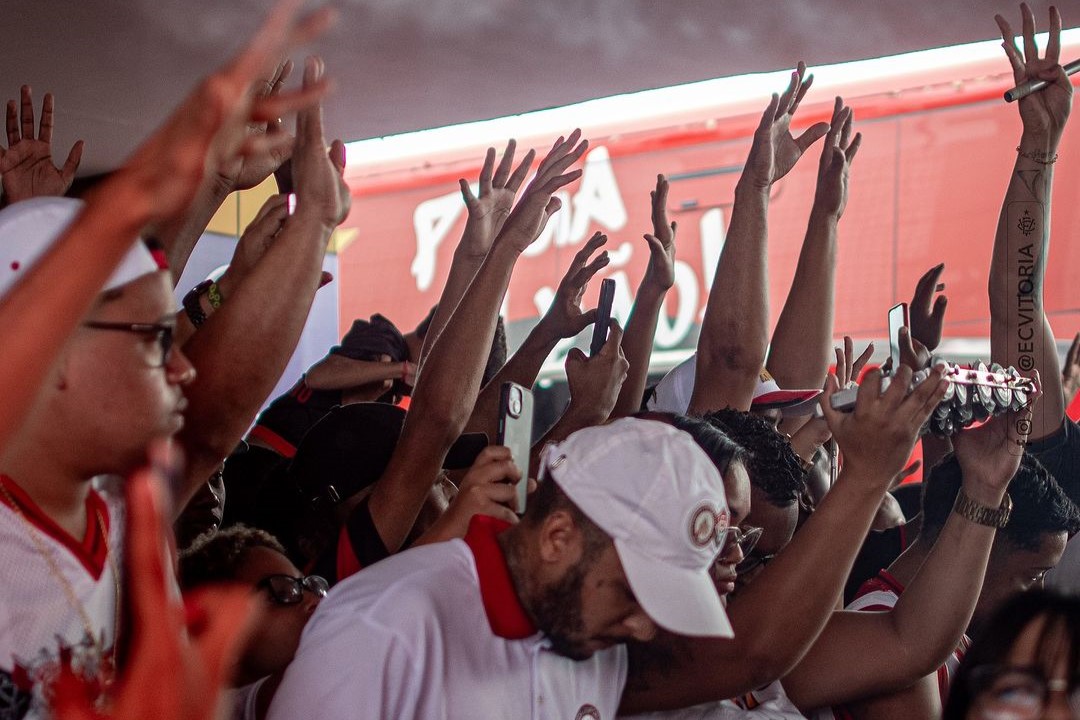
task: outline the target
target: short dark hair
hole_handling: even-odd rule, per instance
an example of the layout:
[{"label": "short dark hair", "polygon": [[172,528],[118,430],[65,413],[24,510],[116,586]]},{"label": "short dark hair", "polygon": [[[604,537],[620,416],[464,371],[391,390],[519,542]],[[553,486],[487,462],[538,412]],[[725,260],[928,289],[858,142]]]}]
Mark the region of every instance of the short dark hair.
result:
[{"label": "short dark hair", "polygon": [[723,430],[698,417],[655,411],[644,411],[635,414],[634,417],[667,423],[689,434],[711,460],[721,476],[725,475],[732,463],[747,463],[749,458],[747,450],[730,438]]},{"label": "short dark hair", "polygon": [[576,505],[547,473],[546,469],[542,469],[537,489],[529,498],[526,511],[521,521],[523,525],[533,528],[539,527],[547,518],[557,511],[565,511],[571,516],[575,524],[581,531],[584,539],[586,561],[594,558],[612,542],[611,538]]},{"label": "short dark hair", "polygon": [[246,552],[251,549],[263,547],[286,555],[285,550],[278,540],[263,530],[242,525],[235,525],[228,528],[202,535],[195,540],[190,547],[179,554],[178,577],[182,589],[186,590],[208,584],[235,580]]},{"label": "short dark hair", "polygon": [[794,503],[805,485],[806,472],[803,468],[787,437],[778,432],[775,427],[762,417],[749,412],[736,410],[731,407],[705,414],[703,419],[721,431],[746,450],[748,457],[745,463],[750,479],[751,485],[764,493],[770,504],[779,507],[787,507]]},{"label": "short dark hair", "polygon": [[1045,672],[1053,670],[1048,666],[1057,659],[1051,656],[1055,648],[1064,648],[1067,655],[1068,676],[1072,685],[1080,670],[1080,598],[1066,596],[1040,589],[1033,589],[1014,596],[997,609],[975,637],[952,682],[942,717],[946,720],[965,720],[971,707],[977,698],[972,685],[972,671],[976,668],[1005,663],[1018,638],[1035,619],[1045,616],[1046,620],[1038,640],[1035,663]]},{"label": "short dark hair", "polygon": [[[1080,530],[1080,511],[1057,482],[1035,457],[1025,452],[1019,468],[1009,484],[1008,491],[1014,505],[1007,525],[1001,534],[1015,547],[1027,550],[1037,550],[1045,534],[1065,532],[1071,536]],[[930,541],[934,541],[946,523],[962,483],[962,472],[956,454],[950,453],[932,468],[923,486],[922,509],[923,516],[921,533]]]}]

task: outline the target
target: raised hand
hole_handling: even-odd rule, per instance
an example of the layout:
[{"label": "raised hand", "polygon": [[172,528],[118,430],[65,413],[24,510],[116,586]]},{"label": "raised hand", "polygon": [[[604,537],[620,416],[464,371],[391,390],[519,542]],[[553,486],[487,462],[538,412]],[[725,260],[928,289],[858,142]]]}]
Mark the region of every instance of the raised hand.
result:
[{"label": "raised hand", "polygon": [[[856,358],[854,354],[853,339],[845,335],[843,348],[835,347],[836,363],[835,377],[839,388],[845,388],[857,382],[863,368],[873,354],[873,343],[869,343],[862,353]],[[792,435],[790,440],[793,450],[806,461],[811,461],[819,448],[831,438],[831,431],[824,417],[813,417],[806,422]]]},{"label": "raised hand", "polygon": [[185,211],[201,185],[208,170],[227,166],[238,156],[254,156],[279,150],[290,144],[291,140],[285,133],[250,135],[247,127],[253,123],[265,123],[318,101],[329,89],[325,82],[309,85],[298,91],[261,96],[252,91],[254,84],[261,82],[265,69],[292,49],[320,35],[336,17],[333,10],[325,8],[297,20],[301,0],[280,0],[251,41],[225,66],[203,80],[158,131],[139,147],[120,172],[128,174],[142,191],[139,200],[150,203],[146,210],[152,221],[170,219]]},{"label": "raised hand", "polygon": [[511,212],[516,195],[535,158],[535,151],[530,149],[511,174],[517,141],[510,139],[496,170],[495,165],[496,153],[495,148],[488,148],[479,178],[479,193],[474,196],[466,179],[459,179],[462,195],[468,211],[468,217],[462,241],[462,249],[474,257],[483,258]]},{"label": "raised hand", "polygon": [[586,312],[582,310],[581,301],[589,282],[597,272],[608,265],[609,257],[606,251],[601,252],[595,258],[591,256],[607,242],[607,236],[597,231],[575,256],[560,282],[551,305],[540,322],[550,337],[562,339],[574,337],[596,320],[596,309]]},{"label": "raised hand", "polygon": [[570,409],[589,414],[595,423],[604,422],[611,414],[628,371],[629,365],[621,348],[623,331],[614,318],[610,322],[609,336],[600,353],[588,359],[579,348],[572,348],[564,362],[570,396]]},{"label": "raised hand", "polygon": [[288,216],[288,195],[276,194],[266,200],[250,224],[246,227],[237,244],[227,270],[218,283],[223,294],[228,298],[233,287],[239,284],[242,280],[258,262],[273,242]]},{"label": "raised hand", "polygon": [[876,368],[868,372],[859,389],[854,413],[844,413],[833,409],[829,400],[839,388],[837,377],[830,374],[821,401],[821,406],[830,429],[844,456],[845,465],[871,469],[883,480],[882,491],[902,469],[912,450],[920,430],[944,395],[946,387],[940,370],[934,368],[927,379],[908,393],[913,374],[909,367],[901,364],[885,392],[881,391],[882,372]]},{"label": "raised hand", "polygon": [[[259,152],[232,158],[216,170],[219,180],[229,191],[249,189],[257,186],[272,174],[277,173],[291,156],[293,138],[285,132],[282,117],[277,117],[263,122],[249,123],[247,129],[249,136],[267,135],[275,138]],[[264,80],[255,87],[255,96],[262,99],[273,98],[279,95],[282,87],[294,68],[291,60],[287,59],[274,69],[269,79]]]},{"label": "raised hand", "polygon": [[787,174],[811,145],[829,131],[830,125],[824,122],[813,125],[797,138],[793,137],[790,131],[790,124],[798,107],[813,81],[812,75],[804,79],[806,67],[801,61],[792,75],[789,86],[782,95],[773,94],[756,131],[744,174],[756,187],[767,188]]},{"label": "raised hand", "polygon": [[1062,386],[1065,397],[1066,408],[1070,405],[1080,390],[1080,333],[1077,333],[1067,353],[1064,365],[1062,369]]},{"label": "raised hand", "polygon": [[946,296],[942,294],[934,298],[934,293],[945,290],[945,285],[939,282],[944,268],[944,262],[928,270],[919,280],[909,306],[909,325],[911,338],[922,345],[928,351],[933,351],[940,344],[946,307],[948,301]]},{"label": "raised hand", "polygon": [[663,174],[657,176],[656,189],[650,192],[652,213],[653,233],[643,235],[650,248],[650,257],[643,283],[664,291],[669,289],[674,285],[675,237],[678,223],[668,221],[666,212],[669,183]]},{"label": "raised hand", "polygon": [[[343,178],[345,166],[345,146],[340,140],[334,140],[327,154],[323,132],[321,104],[316,103],[298,112],[296,144],[291,164],[297,199],[296,216],[311,216],[331,230],[345,219],[351,206],[351,194]],[[324,65],[320,57],[310,57],[306,59],[303,88],[310,90],[318,87],[323,83]]]},{"label": "raised hand", "polygon": [[1035,37],[1036,28],[1034,15],[1027,3],[1021,3],[1023,52],[1017,47],[1013,30],[1002,15],[994,15],[1002,36],[1004,49],[1014,73],[1014,80],[1017,85],[1032,79],[1041,79],[1051,83],[1042,90],[1029,94],[1017,102],[1025,131],[1040,137],[1044,136],[1056,143],[1060,137],[1071,110],[1073,88],[1060,63],[1060,37],[1062,20],[1056,7],[1051,6],[1049,37],[1044,58],[1039,58]]},{"label": "raised hand", "polygon": [[842,217],[848,198],[848,183],[850,168],[862,142],[861,132],[852,137],[853,109],[843,104],[843,98],[838,96],[835,100],[833,113],[820,158],[815,199],[815,207],[838,218]]},{"label": "raised hand", "polygon": [[567,138],[559,137],[548,154],[541,162],[534,177],[507,219],[496,241],[520,252],[529,246],[541,233],[552,215],[560,209],[561,201],[553,196],[555,191],[581,177],[581,170],[566,172],[570,166],[581,158],[588,148],[588,140],[580,140],[581,130],[576,128]]},{"label": "raised hand", "polygon": [[54,120],[54,97],[47,92],[43,100],[40,127],[36,135],[33,100],[30,86],[24,84],[21,88],[21,121],[14,99],[7,103],[7,149],[0,147],[0,168],[5,204],[40,196],[62,196],[70,188],[81,160],[84,144],[82,140],[78,140],[71,149],[62,167],[54,166],[51,143]]},{"label": "raised hand", "polygon": [[1027,406],[1018,412],[994,416],[980,426],[964,429],[953,437],[952,441],[955,454],[961,468],[965,493],[977,501],[986,497],[986,504],[996,505],[1012,478],[1018,470],[1031,427],[1030,420],[1037,398],[1033,397]]}]

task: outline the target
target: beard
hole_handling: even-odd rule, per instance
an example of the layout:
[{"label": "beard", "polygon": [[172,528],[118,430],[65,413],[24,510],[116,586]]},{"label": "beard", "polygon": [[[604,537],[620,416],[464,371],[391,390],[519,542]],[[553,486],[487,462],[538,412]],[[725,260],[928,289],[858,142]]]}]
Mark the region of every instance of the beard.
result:
[{"label": "beard", "polygon": [[588,564],[584,561],[580,561],[568,569],[557,582],[542,589],[534,601],[532,609],[538,626],[544,633],[551,644],[552,650],[558,654],[574,660],[586,660],[594,653],[586,645],[582,607],[582,591]]}]

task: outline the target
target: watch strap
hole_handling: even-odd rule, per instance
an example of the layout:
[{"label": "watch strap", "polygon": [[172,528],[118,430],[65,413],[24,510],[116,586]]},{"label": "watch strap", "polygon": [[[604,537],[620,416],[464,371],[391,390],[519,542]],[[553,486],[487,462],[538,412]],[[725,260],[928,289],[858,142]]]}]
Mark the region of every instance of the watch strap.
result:
[{"label": "watch strap", "polygon": [[1012,501],[1010,496],[1006,493],[1000,506],[994,509],[981,504],[967,496],[961,488],[958,492],[953,508],[954,512],[975,523],[999,529],[1003,529],[1007,525],[1012,509]]},{"label": "watch strap", "polygon": [[200,300],[201,296],[208,290],[213,283],[213,280],[206,280],[197,285],[185,295],[182,301],[182,305],[192,325],[198,328],[207,320],[207,314],[203,309]]}]

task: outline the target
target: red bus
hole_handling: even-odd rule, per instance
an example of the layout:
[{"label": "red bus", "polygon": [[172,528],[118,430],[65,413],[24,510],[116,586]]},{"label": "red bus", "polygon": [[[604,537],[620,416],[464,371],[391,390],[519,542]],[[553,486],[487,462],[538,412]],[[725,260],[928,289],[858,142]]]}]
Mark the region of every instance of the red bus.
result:
[{"label": "red bus", "polygon": [[[614,313],[624,324],[649,254],[642,233],[650,231],[649,193],[659,171],[671,178],[669,217],[678,221],[676,286],[670,291],[654,344],[653,370],[660,373],[693,349],[730,211],[735,187],[755,126],[771,91],[783,89],[787,73],[713,81],[646,93],[428,134],[352,145],[347,179],[353,192],[353,209],[345,225],[357,234],[339,253],[339,323],[343,333],[353,319],[381,311],[405,329],[414,326],[437,300],[466,217],[456,182],[460,176],[475,181],[487,144],[500,145],[515,131],[520,147],[547,148],[555,137],[580,124],[591,143],[581,180],[565,189],[563,209],[516,267],[504,309],[512,348],[543,311],[573,254],[596,229],[607,233],[612,262],[591,286],[585,303],[595,302],[600,277],[614,277],[618,284]],[[1016,108],[1003,102],[1001,93],[1013,83],[1000,43],[976,44],[813,70],[818,78],[798,113],[798,129],[829,118],[835,94],[855,109],[855,125],[865,138],[852,170],[849,203],[840,227],[835,332],[862,341],[885,338],[887,308],[910,297],[916,279],[929,267],[944,261],[949,306],[942,353],[959,361],[988,356],[988,311],[986,286],[993,236],[1020,129]],[[1046,282],[1046,307],[1059,338],[1070,338],[1080,327],[1080,297],[1073,278],[1080,262],[1080,132],[1067,131],[1055,171],[1053,233]],[[770,306],[774,323],[790,286],[812,202],[820,143],[774,188],[769,220]],[[1063,35],[1063,58],[1080,55],[1080,30]],[[559,378],[562,364],[556,354],[545,367],[545,377]]]}]

